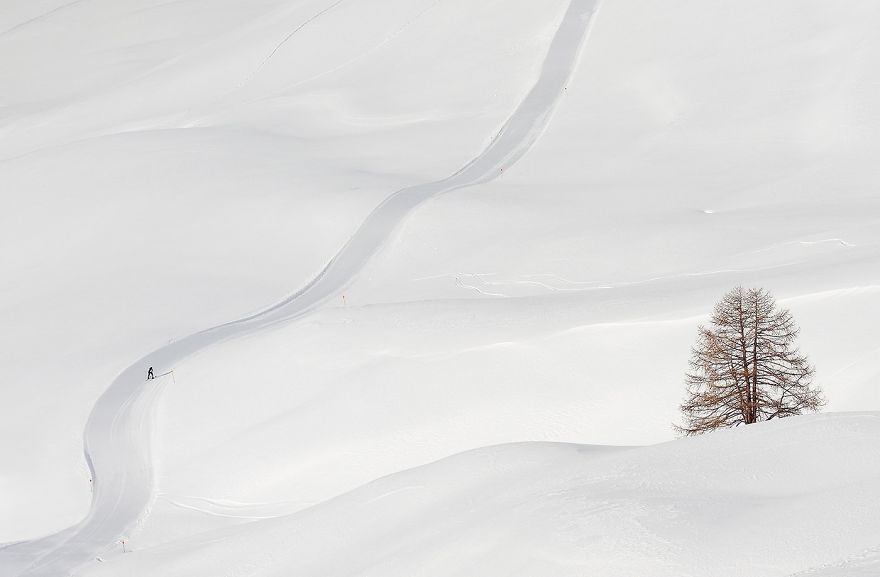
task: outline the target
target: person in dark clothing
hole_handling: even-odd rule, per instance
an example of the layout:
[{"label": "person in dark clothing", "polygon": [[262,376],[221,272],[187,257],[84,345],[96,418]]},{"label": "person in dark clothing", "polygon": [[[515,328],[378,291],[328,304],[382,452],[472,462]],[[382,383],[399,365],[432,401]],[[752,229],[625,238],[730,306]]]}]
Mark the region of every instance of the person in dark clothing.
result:
[{"label": "person in dark clothing", "polygon": [[154,377],[153,367],[149,367],[149,369],[147,375],[147,380],[151,380],[155,378]]}]

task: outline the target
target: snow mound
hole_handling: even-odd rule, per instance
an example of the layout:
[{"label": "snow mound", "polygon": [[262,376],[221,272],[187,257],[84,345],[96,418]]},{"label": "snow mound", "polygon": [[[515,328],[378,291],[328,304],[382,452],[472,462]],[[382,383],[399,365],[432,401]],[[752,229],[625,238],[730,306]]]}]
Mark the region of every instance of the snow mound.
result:
[{"label": "snow mound", "polygon": [[152,575],[198,577],[225,574],[259,576],[298,574],[315,576],[362,575],[404,576],[531,575],[674,576],[697,575],[761,577],[787,575],[850,558],[880,543],[880,412],[791,418],[648,447],[604,447],[541,443],[523,443],[482,448],[386,477],[346,494],[291,515],[239,525],[133,553],[83,572],[88,577]]}]

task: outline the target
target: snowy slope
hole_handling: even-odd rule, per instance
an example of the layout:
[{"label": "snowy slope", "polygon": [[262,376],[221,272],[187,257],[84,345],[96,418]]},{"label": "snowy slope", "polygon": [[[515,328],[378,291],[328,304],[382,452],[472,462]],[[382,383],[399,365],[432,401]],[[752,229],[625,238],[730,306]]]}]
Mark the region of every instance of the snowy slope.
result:
[{"label": "snowy slope", "polygon": [[[378,9],[322,2],[212,3],[207,17],[203,3],[83,2],[27,19],[12,3],[4,14],[14,28],[2,37],[4,113],[2,183],[16,211],[3,211],[3,259],[7,276],[2,354],[8,380],[17,384],[3,408],[3,492],[17,497],[0,501],[0,541],[38,535],[73,523],[84,514],[89,502],[89,473],[82,459],[82,430],[96,398],[123,368],[155,346],[261,308],[296,290],[323,267],[379,201],[407,184],[426,182],[452,173],[486,146],[531,85],[565,5],[508,9],[500,19],[490,2],[462,20],[461,3],[387,2]],[[449,66],[425,68],[442,53]],[[94,70],[89,90],[75,88]],[[55,41],[39,50],[30,49],[47,36]],[[32,67],[15,55],[32,53]],[[23,430],[26,446],[15,450]],[[484,33],[494,41],[484,50]]]},{"label": "snowy slope", "polygon": [[[687,354],[696,327],[718,296],[737,282],[771,287],[802,325],[802,346],[816,364],[832,410],[861,410],[880,407],[875,385],[880,373],[874,329],[880,273],[878,258],[876,170],[854,168],[853,154],[864,154],[855,135],[838,146],[817,180],[810,155],[792,147],[792,130],[802,130],[803,111],[826,98],[825,85],[814,83],[833,59],[814,59],[816,41],[849,56],[851,37],[869,38],[870,12],[828,10],[793,28],[787,20],[755,10],[745,23],[764,44],[745,54],[724,34],[714,43],[701,33],[634,39],[616,31],[677,21],[687,31],[706,21],[717,31],[731,14],[713,5],[603,5],[579,67],[546,134],[523,160],[490,184],[441,197],[422,207],[336,303],[300,322],[207,351],[177,369],[183,386],[165,392],[160,406],[159,495],[140,539],[144,546],[241,519],[216,503],[270,503],[284,511],[294,511],[387,474],[482,445],[532,440],[642,445],[671,439]],[[613,136],[613,123],[632,122],[627,111],[655,93],[637,84],[678,77],[693,94],[674,122],[645,121]],[[792,61],[802,72],[779,81],[800,95],[793,101],[756,98],[742,105],[729,97],[742,82],[762,83]],[[733,134],[724,165],[716,167],[716,152],[697,155],[702,126],[711,120]],[[681,55],[706,45],[716,66],[711,87],[698,82],[707,63]],[[773,138],[750,138],[741,117],[772,118]],[[858,75],[846,86],[851,99],[867,103],[874,82]],[[727,174],[757,179],[774,192],[761,196],[743,183],[724,181]],[[805,155],[775,165],[776,149]],[[741,106],[731,119],[715,119],[715,109]],[[725,72],[744,58],[752,64],[748,74]],[[866,115],[854,129],[868,135],[873,126]],[[225,382],[234,383],[221,399],[210,392]],[[673,71],[655,78],[645,67]],[[809,137],[819,147],[826,136],[818,132]]]},{"label": "snowy slope", "polygon": [[[13,564],[22,563],[23,575],[48,575],[76,567],[115,547],[115,537],[131,532],[140,522],[154,494],[150,422],[155,399],[167,385],[175,365],[210,345],[250,334],[283,321],[299,318],[343,290],[409,212],[431,197],[493,178],[525,153],[544,129],[569,77],[586,35],[588,22],[596,4],[591,0],[572,2],[548,50],[544,65],[535,84],[486,149],[453,175],[437,182],[405,188],[389,197],[374,210],[323,270],[300,291],[264,311],[195,334],[167,345],[149,354],[122,372],[97,402],[86,425],[85,455],[93,474],[93,501],[88,515],[80,524],[59,536],[54,536],[10,548]],[[142,383],[148,367],[155,368],[159,383]]]},{"label": "snowy slope", "polygon": [[880,543],[880,459],[875,448],[880,440],[880,413],[852,413],[790,419],[642,448],[604,447],[533,443],[496,446],[475,450],[378,480],[352,492],[291,515],[212,532],[93,565],[84,576],[155,575],[196,577],[223,574],[250,575],[486,575],[723,576],[783,576],[856,555]]},{"label": "snowy slope", "polygon": [[[707,575],[869,574],[877,565],[875,414],[840,414],[638,449],[592,449],[546,444],[481,449],[426,466],[449,455],[501,443],[537,441],[637,446],[669,440],[693,331],[719,295],[737,283],[766,285],[792,309],[833,411],[859,411],[879,408],[880,348],[872,322],[880,313],[880,195],[877,53],[880,9],[869,1],[743,3],[615,0],[534,3],[487,0],[340,0],[15,2],[0,6],[0,193],[15,209],[0,213],[3,270],[0,359],[7,383],[0,411],[0,543],[65,532],[0,549],[0,574],[55,575],[83,564],[83,575],[352,574],[502,574]],[[766,511],[773,520],[754,532],[741,510]],[[755,557],[731,557],[725,542],[748,541]],[[145,387],[142,376],[149,365],[175,372]],[[89,471],[82,458],[82,435],[96,475],[91,509]],[[841,474],[809,474],[823,458]],[[781,549],[769,539],[796,529]],[[720,459],[746,452],[749,466]],[[734,518],[719,526],[712,506]],[[119,557],[121,537],[137,553]]]}]

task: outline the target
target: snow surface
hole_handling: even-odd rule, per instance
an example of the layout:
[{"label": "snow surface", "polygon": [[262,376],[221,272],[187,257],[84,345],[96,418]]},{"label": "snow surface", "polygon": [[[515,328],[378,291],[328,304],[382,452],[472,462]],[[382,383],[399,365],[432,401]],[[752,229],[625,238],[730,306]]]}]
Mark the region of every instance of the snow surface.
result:
[{"label": "snow surface", "polygon": [[[294,514],[203,533],[108,562],[83,573],[93,577],[124,574],[178,576],[207,575],[523,575],[692,576],[788,575],[805,567],[825,564],[850,552],[867,550],[878,542],[880,463],[875,446],[880,432],[880,413],[847,413],[788,419],[706,437],[636,448],[540,443],[509,444],[478,449],[374,481],[356,490]],[[218,515],[221,510],[205,503],[205,508]]]},{"label": "snow surface", "polygon": [[[3,246],[16,247],[0,254],[6,282],[1,354],[11,395],[2,406],[3,493],[18,496],[0,501],[0,541],[32,537],[75,523],[89,509],[89,472],[82,458],[82,433],[90,410],[109,382],[135,359],[169,341],[260,309],[301,287],[323,267],[375,205],[396,189],[448,176],[480,152],[518,104],[534,79],[564,4],[508,8],[500,21],[491,2],[462,19],[464,3],[394,2],[377,11],[351,3],[312,19],[327,7],[325,2],[273,3],[182,3],[109,1],[80,3],[52,12],[1,36],[3,65],[4,147],[16,147],[0,165],[1,179],[16,211],[2,211]],[[34,54],[34,67],[22,66],[20,55],[48,35],[54,40],[46,56],[63,59],[58,71]],[[127,34],[105,40],[101,53],[115,64],[102,66],[96,51],[78,52],[93,28],[96,42],[117,25]],[[104,79],[91,94],[66,96],[73,80],[95,69]],[[232,91],[228,104],[216,103],[218,85],[226,92],[248,77],[251,86],[265,75],[268,85],[255,94]],[[324,56],[307,58],[311,72],[298,69],[304,49]],[[36,139],[36,129],[44,130],[42,148],[20,136]],[[424,67],[442,56],[449,59],[445,68]],[[186,82],[195,111],[177,88]],[[35,418],[47,424],[22,437]],[[289,33],[309,20],[310,24],[277,48]],[[69,38],[53,33],[70,21]],[[38,87],[25,76],[43,70]],[[169,121],[162,105],[182,116]],[[299,86],[294,85],[320,73],[324,76]],[[133,66],[137,84],[124,73]],[[108,109],[116,110],[122,119],[107,117]],[[253,67],[261,63],[265,74],[254,74]],[[201,116],[215,110],[216,121]],[[61,102],[42,101],[54,94]],[[147,21],[131,21],[131,12]]]},{"label": "snow surface", "polygon": [[[0,543],[0,575],[232,575],[320,574],[880,575],[876,414],[838,413],[639,448],[594,448],[557,444],[644,445],[670,440],[694,329],[720,294],[738,283],[768,286],[793,312],[833,411],[878,410],[880,251],[878,68],[880,8],[871,1],[742,3],[624,0],[517,2],[495,0],[23,1],[0,5],[0,193],[9,209],[0,213],[1,331],[4,403],[0,404]],[[150,365],[167,376],[144,383]]]}]

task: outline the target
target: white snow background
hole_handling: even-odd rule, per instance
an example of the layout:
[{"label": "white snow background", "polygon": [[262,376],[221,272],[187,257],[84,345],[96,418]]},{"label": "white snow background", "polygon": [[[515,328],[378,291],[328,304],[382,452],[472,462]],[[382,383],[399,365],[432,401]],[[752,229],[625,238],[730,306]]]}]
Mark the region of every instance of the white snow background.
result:
[{"label": "white snow background", "polygon": [[[151,576],[412,575],[792,576],[880,576],[880,412],[880,260],[880,5],[873,1],[419,0],[3,0],[0,17],[0,544],[0,576]],[[689,348],[715,300],[736,284],[765,286],[792,312],[829,403],[826,413],[679,440],[673,435]],[[173,373],[145,382],[146,367]]]}]

